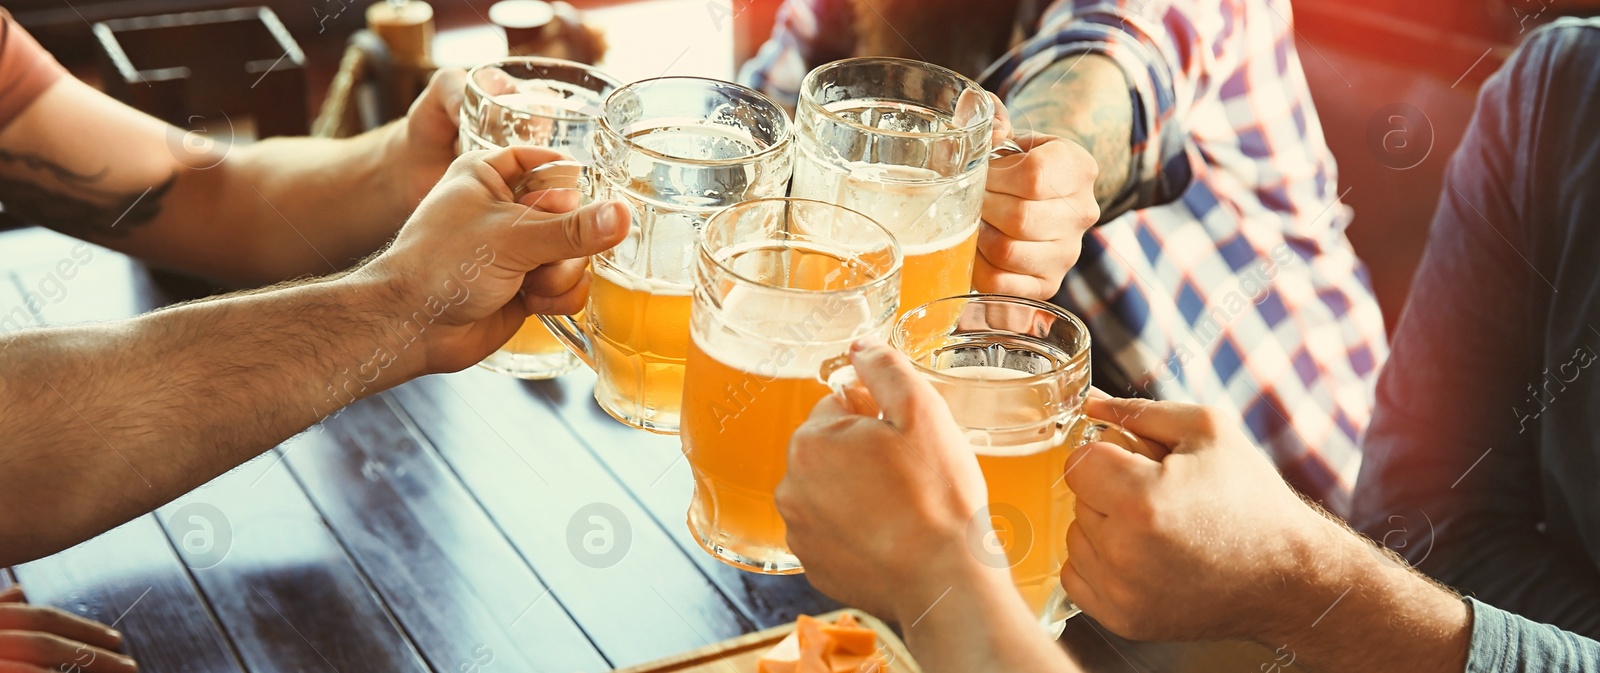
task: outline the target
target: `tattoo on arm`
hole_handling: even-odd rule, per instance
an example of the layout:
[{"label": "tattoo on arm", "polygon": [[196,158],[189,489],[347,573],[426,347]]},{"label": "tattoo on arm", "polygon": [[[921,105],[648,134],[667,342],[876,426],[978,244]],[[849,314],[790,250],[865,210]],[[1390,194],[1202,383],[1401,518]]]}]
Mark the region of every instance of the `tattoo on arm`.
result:
[{"label": "tattoo on arm", "polygon": [[177,178],[175,171],[162,182],[135,193],[123,193],[103,189],[98,186],[110,173],[109,166],[94,173],[78,173],[37,154],[18,154],[0,149],[0,202],[4,205],[6,218],[42,225],[69,235],[90,240],[123,237],[132,229],[149,222],[160,214],[162,200]]},{"label": "tattoo on arm", "polygon": [[1011,97],[1010,108],[1013,124],[1018,132],[1032,131],[1067,138],[1083,146],[1097,161],[1098,173],[1094,193],[1103,213],[1102,222],[1120,213],[1106,212],[1130,181],[1132,168],[1131,146],[1132,106],[1125,79],[1119,67],[1107,57],[1095,54],[1085,54],[1060,60],[1029,81]]}]

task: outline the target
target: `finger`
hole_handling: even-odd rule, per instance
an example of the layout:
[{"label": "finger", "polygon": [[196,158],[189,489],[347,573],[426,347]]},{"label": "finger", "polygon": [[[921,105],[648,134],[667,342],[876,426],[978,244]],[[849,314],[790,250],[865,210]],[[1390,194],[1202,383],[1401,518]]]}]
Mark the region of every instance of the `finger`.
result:
[{"label": "finger", "polygon": [[587,272],[587,259],[573,259],[544,265],[525,274],[521,289],[529,295],[548,297],[556,297],[564,295],[576,287],[579,281],[583,279]]},{"label": "finger", "polygon": [[511,261],[521,267],[515,270],[526,272],[545,264],[587,257],[610,249],[626,237],[630,224],[627,208],[617,201],[606,201],[593,204],[559,216],[545,216],[525,212],[514,220],[512,228],[514,254]]},{"label": "finger", "polygon": [[1052,287],[1044,279],[1032,276],[1012,273],[1000,268],[980,252],[975,261],[972,280],[972,286],[979,292],[1012,295],[1044,301],[1054,296],[1060,284]]},{"label": "finger", "polygon": [[21,603],[26,601],[21,585],[13,585],[0,591],[0,603]]},{"label": "finger", "polygon": [[1097,511],[1114,516],[1140,498],[1159,475],[1160,464],[1108,442],[1090,442],[1069,454],[1064,474],[1067,485],[1076,494],[1078,501]]},{"label": "finger", "polygon": [[414,104],[413,109],[425,101],[434,101],[443,111],[447,120],[454,122],[459,119],[460,110],[464,99],[466,72],[459,68],[441,68],[434,73],[418,103]]},{"label": "finger", "polygon": [[1103,612],[1108,606],[1101,597],[1096,587],[1083,577],[1079,564],[1086,566],[1091,565],[1090,557],[1092,552],[1084,551],[1074,555],[1072,543],[1073,539],[1071,526],[1068,528],[1068,557],[1059,574],[1059,579],[1069,599],[1081,609],[1092,616]]},{"label": "finger", "polygon": [[1135,434],[1162,444],[1178,452],[1186,438],[1200,434],[1215,433],[1218,420],[1208,408],[1199,405],[1131,398],[1112,398],[1103,400],[1092,399],[1085,402],[1084,412],[1092,417],[1114,422]]},{"label": "finger", "polygon": [[1071,226],[1075,219],[1073,212],[1064,199],[1052,197],[1041,200],[1031,200],[1000,192],[985,191],[982,207],[982,220],[1012,238],[1029,241],[1051,241],[1082,234],[1092,222],[1084,224],[1082,228]]},{"label": "finger", "polygon": [[545,213],[564,214],[578,209],[582,204],[582,195],[574,189],[562,188],[552,188],[540,190],[531,191],[519,197],[517,203]]},{"label": "finger", "polygon": [[1071,197],[1081,191],[1091,192],[1098,172],[1094,159],[1078,145],[1055,137],[1041,136],[1047,140],[1033,142],[1025,154],[1004,158],[991,164],[987,174],[986,190],[1032,200]]},{"label": "finger", "polygon": [[1110,570],[1105,564],[1094,539],[1088,536],[1082,522],[1074,520],[1068,527],[1065,538],[1061,543],[1066,546],[1068,563],[1072,563],[1077,573],[1089,585],[1098,589],[1104,595],[1103,589]]},{"label": "finger", "polygon": [[943,400],[929,382],[917,371],[910,360],[877,337],[864,337],[851,345],[851,359],[858,376],[882,412],[884,420],[897,427],[904,427],[929,413],[937,404],[942,405]]},{"label": "finger", "polygon": [[980,226],[977,247],[980,253],[993,264],[1004,271],[1055,280],[1065,276],[1081,248],[1081,241],[1070,239],[1051,241],[1033,241],[1014,238],[985,222]]},{"label": "finger", "polygon": [[1006,140],[1011,138],[1013,134],[1013,127],[1009,112],[1001,99],[992,92],[985,92],[993,104],[995,111],[991,135],[991,147],[998,147]]},{"label": "finger", "polygon": [[11,661],[0,661],[0,673],[56,673],[50,669],[24,663]]},{"label": "finger", "polygon": [[583,274],[572,288],[562,294],[554,296],[542,296],[521,292],[523,307],[527,315],[574,315],[585,309],[591,284],[588,274]]},{"label": "finger", "polygon": [[122,638],[120,633],[100,623],[51,607],[20,604],[0,604],[0,630],[29,631],[52,633],[73,640],[113,650],[119,646]]},{"label": "finger", "polygon": [[1093,386],[1091,386],[1088,391],[1088,397],[1094,399],[1111,399],[1111,396],[1098,388]]},{"label": "finger", "polygon": [[64,670],[76,669],[85,673],[135,673],[136,667],[131,658],[105,649],[67,639],[54,634],[32,631],[0,631],[0,659]]},{"label": "finger", "polygon": [[480,163],[489,167],[502,179],[509,190],[509,186],[516,183],[527,171],[550,162],[567,159],[565,155],[553,149],[522,145],[515,145],[499,149],[465,153],[457,159],[457,163],[464,161]]},{"label": "finger", "polygon": [[850,401],[836,394],[826,395],[816,403],[807,419],[806,423],[825,424],[839,418],[857,414]]}]

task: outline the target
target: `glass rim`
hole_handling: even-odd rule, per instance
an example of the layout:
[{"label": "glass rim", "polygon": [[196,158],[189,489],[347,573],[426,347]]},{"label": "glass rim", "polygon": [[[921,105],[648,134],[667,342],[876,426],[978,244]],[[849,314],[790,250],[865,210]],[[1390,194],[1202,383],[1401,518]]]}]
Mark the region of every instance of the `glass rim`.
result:
[{"label": "glass rim", "polygon": [[[493,59],[473,66],[466,72],[467,88],[481,98],[500,107],[516,111],[522,114],[560,120],[568,120],[579,121],[597,119],[603,117],[605,99],[613,92],[624,87],[620,81],[594,66],[564,59],[538,56],[518,56]],[[536,112],[500,103],[477,82],[476,75],[486,68],[503,66],[509,64],[522,64],[576,70],[601,81],[610,86],[611,90],[603,93],[597,114],[591,115],[579,112],[563,113]]]},{"label": "glass rim", "polygon": [[[898,239],[886,228],[868,216],[845,206],[819,200],[790,197],[766,197],[742,201],[722,208],[707,218],[697,237],[697,250],[723,272],[743,284],[777,292],[801,294],[811,296],[855,294],[873,290],[891,280],[898,281],[903,265],[903,254]],[[797,288],[777,287],[749,278],[735,270],[709,248],[706,233],[714,222],[718,222],[738,210],[776,202],[795,204],[818,205],[852,214],[860,218],[883,235],[888,241],[891,254],[891,265],[883,274],[865,283],[856,286],[831,290],[812,290]]]},{"label": "glass rim", "polygon": [[[602,104],[601,114],[596,117],[600,131],[625,144],[633,151],[664,161],[702,166],[722,166],[743,164],[761,160],[774,153],[785,150],[795,135],[792,121],[783,107],[767,95],[755,89],[735,83],[706,77],[673,75],[638,80],[619,87],[610,93]],[[782,122],[781,134],[772,144],[755,152],[737,157],[725,159],[708,159],[677,156],[661,152],[642,146],[612,127],[607,117],[606,110],[611,97],[625,90],[634,90],[671,81],[689,82],[720,87],[729,87],[742,92],[752,94],[771,108]]]},{"label": "glass rim", "polygon": [[[814,108],[830,120],[864,132],[892,137],[929,139],[956,138],[976,132],[979,127],[986,123],[992,124],[994,113],[994,101],[980,84],[963,74],[939,65],[918,60],[883,56],[843,58],[813,69],[804,77],[798,91],[798,107]],[[981,117],[969,125],[944,131],[930,132],[899,131],[868,126],[846,118],[832,111],[813,99],[812,88],[820,73],[868,63],[878,63],[901,67],[911,67],[929,70],[951,77],[983,95],[984,102],[990,107],[990,115]]]},{"label": "glass rim", "polygon": [[[1085,323],[1076,315],[1051,303],[1018,296],[996,293],[973,293],[936,299],[908,310],[896,320],[890,331],[890,343],[898,351],[907,356],[919,371],[940,381],[980,387],[1004,387],[1022,384],[1034,384],[1078,370],[1088,358],[1091,351],[1090,336]],[[967,304],[978,303],[1000,303],[1045,311],[1057,319],[1067,321],[1083,338],[1082,348],[1066,357],[1062,365],[1047,372],[1006,379],[992,380],[973,379],[946,374],[944,370],[931,368],[906,353],[903,344],[906,325],[916,314],[923,314],[931,307],[957,301]]]}]

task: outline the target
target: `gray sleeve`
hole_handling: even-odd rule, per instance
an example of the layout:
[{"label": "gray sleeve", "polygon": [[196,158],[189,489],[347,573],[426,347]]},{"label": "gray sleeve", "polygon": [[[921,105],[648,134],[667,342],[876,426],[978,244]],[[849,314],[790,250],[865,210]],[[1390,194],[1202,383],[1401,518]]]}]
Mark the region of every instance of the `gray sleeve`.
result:
[{"label": "gray sleeve", "polygon": [[1466,673],[1600,673],[1600,643],[1546,624],[1540,624],[1467,597],[1474,616]]}]

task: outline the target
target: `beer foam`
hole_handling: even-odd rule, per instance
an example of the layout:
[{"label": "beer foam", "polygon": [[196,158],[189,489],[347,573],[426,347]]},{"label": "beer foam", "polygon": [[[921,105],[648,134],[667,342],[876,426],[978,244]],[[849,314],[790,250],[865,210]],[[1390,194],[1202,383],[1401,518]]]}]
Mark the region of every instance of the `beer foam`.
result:
[{"label": "beer foam", "polygon": [[969,227],[952,233],[948,236],[929,242],[911,245],[902,245],[902,256],[907,257],[922,256],[950,249],[963,243],[972,236],[978,227],[979,221],[975,220]]},{"label": "beer foam", "polygon": [[823,363],[847,352],[853,339],[876,330],[867,298],[858,295],[835,293],[812,293],[740,285],[732,288],[722,302],[720,312],[692,321],[691,338],[703,352],[727,366],[768,379],[818,379]]},{"label": "beer foam", "polygon": [[606,263],[600,263],[592,267],[595,274],[604,278],[608,281],[627,290],[661,296],[688,296],[692,294],[693,289],[692,285],[676,283],[665,280],[652,278],[640,278]]},{"label": "beer foam", "polygon": [[[1050,450],[1062,444],[1066,440],[1045,417],[1047,411],[1038,403],[1039,389],[1022,386],[965,386],[947,384],[939,387],[959,423],[983,419],[982,425],[993,428],[1022,428],[1032,425],[1049,432],[1049,438],[1017,443],[994,445],[993,432],[963,428],[968,443],[977,455],[1004,457],[1026,456]],[[939,370],[940,374],[955,378],[992,382],[1030,378],[1030,373],[1009,368],[985,365],[960,367]],[[1032,438],[1037,434],[1013,431],[1007,434],[1025,434]]]}]

